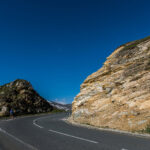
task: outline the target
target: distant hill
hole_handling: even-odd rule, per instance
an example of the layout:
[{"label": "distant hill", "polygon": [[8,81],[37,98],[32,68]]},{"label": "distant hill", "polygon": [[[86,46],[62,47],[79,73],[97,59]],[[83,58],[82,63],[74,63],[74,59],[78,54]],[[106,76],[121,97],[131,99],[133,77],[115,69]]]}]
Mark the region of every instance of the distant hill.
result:
[{"label": "distant hill", "polygon": [[20,79],[18,79],[10,83],[0,86],[0,116],[5,116],[9,115],[9,109],[10,111],[11,107],[16,115],[27,114],[33,114],[38,113],[49,112],[53,110],[55,108],[43,98],[33,89],[32,85],[28,81]]},{"label": "distant hill", "polygon": [[61,104],[57,102],[51,101],[49,101],[50,105],[51,105],[55,108],[61,110],[67,111],[71,111],[71,109],[72,105],[70,104]]}]

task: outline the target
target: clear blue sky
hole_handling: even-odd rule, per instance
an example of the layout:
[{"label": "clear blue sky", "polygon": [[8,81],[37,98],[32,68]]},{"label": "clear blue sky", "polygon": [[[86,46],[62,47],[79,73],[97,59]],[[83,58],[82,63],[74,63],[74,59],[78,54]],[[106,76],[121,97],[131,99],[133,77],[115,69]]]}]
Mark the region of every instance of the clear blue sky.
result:
[{"label": "clear blue sky", "polygon": [[40,95],[49,100],[53,100],[64,101],[68,103],[72,102],[73,98],[80,90],[80,85],[88,75],[96,71],[101,67],[107,56],[111,54],[118,46],[129,41],[142,38],[150,35],[150,0],[67,0],[0,0],[0,64],[0,83],[1,85],[19,78],[29,80],[33,86],[40,94]]}]

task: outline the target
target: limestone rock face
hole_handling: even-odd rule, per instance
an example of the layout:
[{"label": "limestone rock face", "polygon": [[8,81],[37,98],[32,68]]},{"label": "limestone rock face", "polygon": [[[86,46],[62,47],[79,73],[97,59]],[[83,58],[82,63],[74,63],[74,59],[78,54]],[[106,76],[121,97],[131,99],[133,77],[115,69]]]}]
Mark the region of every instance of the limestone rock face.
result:
[{"label": "limestone rock face", "polygon": [[25,114],[37,113],[48,112],[53,110],[53,106],[52,106],[43,98],[34,90],[31,84],[27,81],[18,79],[10,83],[0,86],[0,116],[5,116],[9,115],[9,109],[10,111],[11,107],[16,115]]},{"label": "limestone rock face", "polygon": [[123,45],[118,48],[109,56],[101,69],[91,75],[85,80],[81,86],[80,92],[75,98],[72,105],[72,119],[78,122],[82,123],[89,124],[100,127],[107,127],[116,129],[132,131],[145,129],[150,123],[150,36],[141,40],[134,41]]}]

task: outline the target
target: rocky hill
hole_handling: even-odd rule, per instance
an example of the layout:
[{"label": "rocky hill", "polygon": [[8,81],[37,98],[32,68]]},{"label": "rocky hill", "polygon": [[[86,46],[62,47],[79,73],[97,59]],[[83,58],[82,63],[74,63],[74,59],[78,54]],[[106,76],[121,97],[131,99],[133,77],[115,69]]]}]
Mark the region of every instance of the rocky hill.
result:
[{"label": "rocky hill", "polygon": [[118,48],[109,56],[101,69],[91,75],[85,80],[81,86],[80,93],[75,97],[72,108],[72,118],[77,122],[88,124],[100,127],[105,127],[117,129],[130,131],[141,130],[145,129],[146,127],[150,125],[150,37],[148,37],[143,39],[130,42],[126,44],[122,45]]},{"label": "rocky hill", "polygon": [[31,84],[27,81],[18,79],[13,82],[0,86],[0,116],[5,116],[9,115],[9,109],[10,111],[11,107],[16,115],[27,114],[41,113],[45,112],[49,112],[53,110],[53,106],[52,106],[43,98],[34,90]]}]

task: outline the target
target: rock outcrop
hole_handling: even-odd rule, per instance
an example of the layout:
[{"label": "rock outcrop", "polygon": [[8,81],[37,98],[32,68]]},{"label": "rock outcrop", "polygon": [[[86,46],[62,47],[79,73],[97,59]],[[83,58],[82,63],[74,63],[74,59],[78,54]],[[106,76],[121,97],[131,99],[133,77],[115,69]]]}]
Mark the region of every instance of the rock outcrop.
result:
[{"label": "rock outcrop", "polygon": [[123,45],[116,49],[107,59],[102,68],[88,77],[81,86],[80,92],[75,98],[72,105],[72,119],[77,122],[82,123],[93,125],[99,127],[106,127],[116,129],[131,131],[143,130],[150,125],[150,36],[141,40],[137,40]]},{"label": "rock outcrop", "polygon": [[16,115],[27,114],[41,113],[45,112],[49,112],[53,110],[53,106],[52,106],[43,98],[34,90],[31,84],[27,81],[18,79],[13,82],[0,86],[0,116],[5,116],[9,115],[9,110],[12,109]]}]

